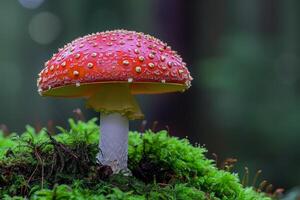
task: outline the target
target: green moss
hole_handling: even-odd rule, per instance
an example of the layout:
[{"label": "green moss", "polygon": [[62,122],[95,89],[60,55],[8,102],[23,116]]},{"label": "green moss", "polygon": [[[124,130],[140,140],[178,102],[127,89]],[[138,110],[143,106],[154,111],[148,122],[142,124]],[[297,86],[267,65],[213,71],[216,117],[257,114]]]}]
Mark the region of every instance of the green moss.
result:
[{"label": "green moss", "polygon": [[0,198],[8,200],[28,198],[41,200],[60,199],[88,200],[97,199],[126,199],[130,200],[149,199],[182,199],[189,200],[213,199],[232,200],[236,199],[245,200],[270,200],[264,193],[259,193],[250,188],[244,188],[240,182],[237,174],[217,169],[213,161],[205,158],[206,148],[193,146],[185,139],[179,139],[168,135],[166,131],[154,133],[150,130],[145,133],[131,132],[129,136],[129,167],[133,174],[129,176],[119,174],[110,176],[110,170],[98,164],[95,159],[98,149],[99,128],[96,124],[96,119],[86,122],[70,120],[70,131],[59,127],[60,133],[52,137],[44,129],[38,133],[30,126],[26,126],[26,132],[19,136],[15,134],[5,138],[0,133]]}]

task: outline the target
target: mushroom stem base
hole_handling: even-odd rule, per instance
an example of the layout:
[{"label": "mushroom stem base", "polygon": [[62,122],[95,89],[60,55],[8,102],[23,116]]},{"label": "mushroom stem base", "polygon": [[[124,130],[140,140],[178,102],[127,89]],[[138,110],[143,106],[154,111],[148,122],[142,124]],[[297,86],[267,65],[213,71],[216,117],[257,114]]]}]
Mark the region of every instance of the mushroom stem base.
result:
[{"label": "mushroom stem base", "polygon": [[97,157],[100,163],[104,165],[108,165],[111,166],[114,173],[117,173],[122,170],[127,170],[128,152],[128,141],[129,123],[128,118],[118,113],[108,114],[100,113],[100,130],[101,134],[99,144],[100,151]]}]

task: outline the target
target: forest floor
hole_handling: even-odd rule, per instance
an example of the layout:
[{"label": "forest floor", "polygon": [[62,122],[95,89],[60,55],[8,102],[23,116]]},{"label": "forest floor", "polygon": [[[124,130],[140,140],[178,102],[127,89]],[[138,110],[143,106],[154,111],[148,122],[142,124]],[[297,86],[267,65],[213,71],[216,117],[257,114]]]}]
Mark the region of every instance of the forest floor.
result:
[{"label": "forest floor", "polygon": [[129,168],[132,174],[113,174],[110,167],[99,164],[95,158],[98,152],[99,128],[95,119],[86,122],[69,119],[70,131],[59,126],[57,134],[51,134],[45,129],[38,131],[28,125],[24,134],[10,134],[6,136],[0,133],[0,199],[8,200],[37,199],[41,200],[64,199],[82,200],[103,199],[126,199],[131,200],[154,199],[175,199],[194,200],[209,199],[214,200],[225,199],[232,200],[236,199],[243,200],[269,200],[275,198],[281,191],[271,191],[266,182],[262,182],[256,186],[247,186],[248,176],[239,177],[237,173],[233,173],[231,169],[236,159],[227,159],[223,164],[221,169],[215,165],[215,161],[206,158],[207,150],[203,147],[191,145],[187,139],[180,139],[169,136],[166,130],[155,132],[148,130],[143,133],[135,132],[129,132]]}]

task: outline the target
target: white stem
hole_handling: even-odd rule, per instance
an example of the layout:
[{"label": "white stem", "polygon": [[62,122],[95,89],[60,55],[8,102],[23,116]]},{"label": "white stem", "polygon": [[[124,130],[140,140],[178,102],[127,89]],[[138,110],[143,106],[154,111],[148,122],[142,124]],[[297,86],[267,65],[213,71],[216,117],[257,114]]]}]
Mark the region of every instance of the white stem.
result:
[{"label": "white stem", "polygon": [[127,117],[125,117],[118,113],[111,114],[100,114],[100,129],[101,135],[100,139],[99,144],[100,151],[97,157],[101,164],[111,166],[114,173],[118,173],[121,170],[127,170],[128,152],[128,142],[129,122]]}]

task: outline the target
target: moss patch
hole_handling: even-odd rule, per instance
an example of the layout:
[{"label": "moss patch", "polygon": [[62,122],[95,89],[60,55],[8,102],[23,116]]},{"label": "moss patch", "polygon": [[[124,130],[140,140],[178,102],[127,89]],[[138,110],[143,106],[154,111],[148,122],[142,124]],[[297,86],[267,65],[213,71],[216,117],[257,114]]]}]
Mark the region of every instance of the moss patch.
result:
[{"label": "moss patch", "polygon": [[5,137],[0,134],[0,199],[8,200],[25,198],[46,200],[55,199],[72,199],[76,200],[109,199],[175,199],[194,200],[209,199],[216,200],[220,199],[229,200],[267,200],[272,199],[263,193],[259,193],[249,187],[243,187],[237,174],[217,169],[213,161],[205,158],[206,148],[193,146],[185,139],[179,139],[168,135],[166,131],[162,131],[155,133],[149,130],[142,134],[135,132],[131,132],[129,138],[129,165],[132,175],[126,175],[122,174],[112,175],[109,167],[98,165],[95,159],[98,151],[99,128],[95,119],[86,122],[70,120],[70,130],[59,127],[59,134],[52,136],[43,130],[37,133],[34,128],[27,126],[26,132],[19,136],[15,134]]}]

